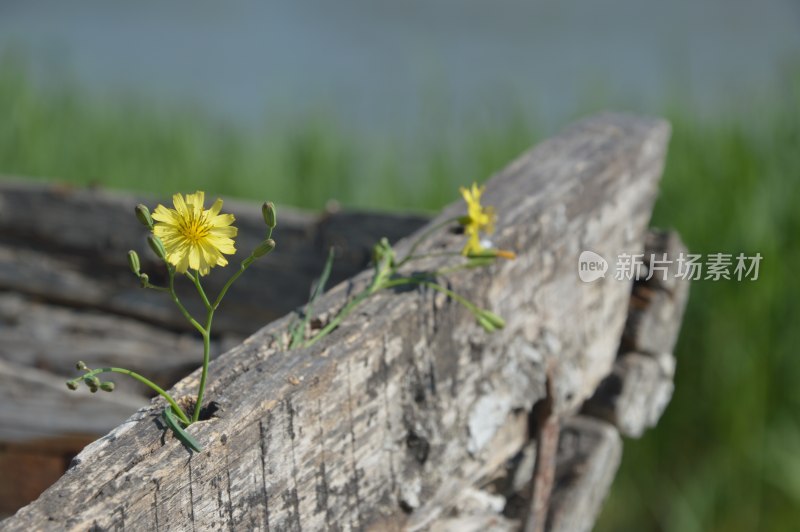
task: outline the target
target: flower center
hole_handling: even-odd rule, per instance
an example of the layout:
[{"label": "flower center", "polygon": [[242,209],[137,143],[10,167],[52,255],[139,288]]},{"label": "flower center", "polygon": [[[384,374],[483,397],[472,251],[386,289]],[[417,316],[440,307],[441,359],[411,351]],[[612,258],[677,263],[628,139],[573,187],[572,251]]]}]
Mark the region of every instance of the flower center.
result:
[{"label": "flower center", "polygon": [[210,233],[210,228],[206,221],[205,216],[202,215],[197,218],[191,216],[181,224],[180,229],[181,234],[188,240],[195,243],[205,238]]}]

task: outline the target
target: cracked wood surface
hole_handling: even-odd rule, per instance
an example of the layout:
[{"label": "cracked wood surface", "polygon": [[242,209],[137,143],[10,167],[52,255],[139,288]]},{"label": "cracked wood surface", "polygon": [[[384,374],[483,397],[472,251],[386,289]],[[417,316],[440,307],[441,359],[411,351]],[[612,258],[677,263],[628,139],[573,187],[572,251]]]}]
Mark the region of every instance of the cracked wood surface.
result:
[{"label": "cracked wood surface", "polygon": [[[163,430],[158,418],[162,402],[141,410],[108,435],[86,447],[60,481],[2,525],[8,530],[113,528],[122,529],[376,529],[389,527],[419,529],[432,525],[464,489],[483,478],[526,445],[527,413],[544,394],[544,368],[551,359],[556,364],[553,409],[558,415],[576,411],[612,367],[626,320],[631,285],[608,277],[588,285],[577,277],[578,255],[587,248],[607,257],[642,251],[670,129],[663,121],[619,115],[603,115],[577,123],[519,158],[488,182],[484,200],[498,211],[495,245],[518,252],[517,260],[451,276],[449,282],[458,291],[506,318],[507,328],[491,336],[480,329],[466,311],[440,294],[417,290],[375,295],[330,336],[310,349],[283,351],[288,317],[268,325],[212,363],[207,397],[224,405],[221,415],[188,429],[206,448],[201,454],[191,454]],[[350,292],[369,278],[366,272],[326,293],[319,306],[323,312],[341,306]],[[459,235],[443,234],[425,247],[431,250],[459,250],[463,242]],[[196,371],[175,386],[176,395],[193,394],[200,376]],[[445,208],[438,221],[464,212],[461,203]],[[444,259],[433,259],[424,266],[448,264]]]}]

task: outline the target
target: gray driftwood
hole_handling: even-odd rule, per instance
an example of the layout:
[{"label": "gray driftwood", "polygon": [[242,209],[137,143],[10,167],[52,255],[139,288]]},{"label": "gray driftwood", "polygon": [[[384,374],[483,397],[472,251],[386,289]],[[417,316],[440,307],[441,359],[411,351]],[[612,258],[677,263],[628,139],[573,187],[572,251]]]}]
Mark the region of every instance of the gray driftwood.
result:
[{"label": "gray driftwood", "polygon": [[[453,288],[507,318],[506,329],[487,335],[460,306],[438,293],[416,290],[375,295],[326,340],[309,349],[285,351],[288,317],[268,325],[212,363],[208,397],[224,405],[220,415],[188,429],[206,447],[194,455],[164,431],[157,417],[164,404],[159,400],[86,448],[60,481],[2,525],[8,530],[113,528],[137,530],[242,529],[441,529],[457,519],[471,519],[464,507],[475,509],[473,522],[515,527],[514,516],[500,515],[489,486],[505,473],[523,487],[525,472],[510,470],[509,463],[531,470],[529,413],[544,394],[545,365],[555,367],[553,412],[564,420],[550,522],[553,529],[589,530],[616,468],[620,441],[613,424],[572,417],[613,367],[628,314],[632,284],[608,277],[586,285],[577,278],[578,256],[586,248],[608,257],[642,251],[670,129],[663,121],[607,114],[577,124],[520,157],[488,182],[484,201],[498,210],[496,246],[517,251],[518,259],[450,276]],[[320,308],[327,317],[370,278],[368,271],[326,293]],[[464,242],[460,235],[444,234],[427,245],[426,250],[458,250]],[[174,386],[177,396],[194,394],[200,374],[196,371]],[[431,223],[463,213],[463,206],[456,202]],[[421,268],[451,264],[433,258]],[[401,257],[409,239],[397,246]],[[557,472],[568,472],[568,484]]]},{"label": "gray driftwood", "polygon": [[[642,277],[634,282],[629,314],[624,330],[619,353],[611,374],[602,381],[594,395],[584,406],[584,412],[603,418],[617,425],[623,434],[633,437],[640,437],[646,429],[655,425],[669,402],[674,388],[673,381],[676,363],[673,352],[685,306],[688,300],[689,282],[678,277],[674,266],[679,255],[687,251],[675,232],[652,231],[647,235],[644,261],[647,269],[642,272]],[[666,276],[654,275],[647,279],[653,256],[658,260],[667,260],[671,269]]]},{"label": "gray driftwood", "polygon": [[72,457],[100,434],[126,420],[133,411],[147,404],[147,398],[121,393],[92,395],[87,388],[72,393],[64,386],[64,380],[47,372],[0,360],[0,474],[0,511],[6,512],[18,508],[38,496],[43,487],[56,481],[63,473]]}]

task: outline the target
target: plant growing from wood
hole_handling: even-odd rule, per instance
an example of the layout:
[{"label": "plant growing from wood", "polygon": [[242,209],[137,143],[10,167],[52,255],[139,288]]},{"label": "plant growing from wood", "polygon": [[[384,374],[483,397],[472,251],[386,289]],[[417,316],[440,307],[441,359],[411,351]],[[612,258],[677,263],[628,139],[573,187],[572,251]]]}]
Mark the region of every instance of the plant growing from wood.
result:
[{"label": "plant growing from wood", "polygon": [[[229,288],[253,262],[273,251],[276,245],[271,233],[277,224],[276,209],[271,202],[263,203],[262,214],[267,228],[265,237],[230,277],[213,300],[205,293],[201,280],[214,267],[228,265],[226,256],[236,252],[234,239],[239,231],[232,225],[235,220],[233,214],[220,214],[223,202],[218,198],[209,210],[204,207],[204,192],[198,191],[193,194],[173,196],[174,209],[158,205],[152,215],[145,205],[136,206],[136,217],[150,232],[147,239],[150,248],[166,267],[168,282],[166,287],[152,284],[147,273],[142,272],[138,254],[132,250],[128,253],[129,266],[140,282],[142,287],[167,293],[185,318],[201,335],[203,342],[202,372],[196,399],[189,402],[186,410],[167,392],[144,376],[125,368],[114,367],[90,368],[82,361],[75,366],[83,375],[67,382],[68,389],[76,390],[82,380],[92,393],[100,390],[111,392],[114,388],[114,382],[99,380],[98,375],[112,373],[127,375],[149,387],[169,403],[163,412],[165,423],[186,446],[196,451],[202,450],[202,446],[183,429],[198,420],[201,414],[210,358],[210,342],[213,317]],[[180,300],[175,290],[175,276],[183,276],[193,284],[205,308],[205,316],[201,321],[192,316]]]},{"label": "plant growing from wood", "polygon": [[[516,255],[510,251],[495,249],[489,240],[481,237],[493,232],[495,216],[493,207],[481,205],[481,196],[484,189],[474,184],[469,188],[461,188],[460,192],[467,206],[467,215],[447,219],[423,232],[413,243],[404,258],[398,260],[394,250],[386,238],[381,239],[373,248],[373,276],[368,286],[342,307],[326,325],[307,339],[306,331],[316,302],[323,292],[331,270],[334,255],[331,249],[322,274],[312,289],[311,297],[302,314],[303,318],[294,322],[290,328],[289,348],[309,347],[332,332],[354,310],[369,297],[383,289],[410,286],[424,287],[443,293],[463,306],[473,314],[477,322],[489,333],[504,327],[505,323],[501,317],[488,310],[479,307],[464,297],[454,292],[438,281],[439,277],[464,269],[487,266],[498,258],[513,259]],[[468,239],[460,253],[451,252],[415,254],[420,245],[438,232],[456,226]],[[411,275],[402,275],[399,270],[409,262],[435,256],[459,256],[466,258],[463,263],[448,268],[424,272],[416,272]]]},{"label": "plant growing from wood", "polygon": [[[93,392],[100,390],[111,392],[114,388],[114,382],[100,380],[98,376],[107,372],[126,375],[146,385],[168,402],[162,414],[167,426],[185,446],[195,451],[202,451],[202,446],[183,429],[198,421],[201,414],[208,373],[211,331],[214,315],[229,288],[253,262],[273,251],[276,245],[271,233],[277,224],[276,209],[270,201],[262,205],[262,215],[267,228],[265,237],[230,277],[213,300],[205,293],[201,280],[214,267],[229,264],[225,256],[236,253],[234,238],[237,234],[232,214],[220,214],[223,200],[217,199],[209,210],[204,207],[204,192],[198,191],[193,194],[173,196],[174,209],[158,205],[152,215],[145,205],[137,205],[136,217],[150,232],[147,239],[150,248],[166,267],[168,283],[165,287],[152,284],[147,273],[142,272],[138,254],[132,250],[128,252],[129,266],[143,288],[166,292],[185,318],[201,335],[203,342],[202,372],[196,398],[192,401],[183,398],[184,407],[167,392],[144,376],[125,368],[115,367],[90,368],[82,361],[77,363],[77,369],[85,373],[67,382],[69,389],[77,390],[81,381]],[[289,348],[309,347],[331,333],[356,308],[368,298],[380,290],[405,286],[426,287],[440,292],[462,305],[473,314],[478,324],[491,333],[506,325],[501,317],[477,305],[438,282],[438,278],[462,269],[487,266],[499,258],[514,259],[514,253],[493,248],[489,241],[481,237],[492,232],[495,215],[491,207],[482,207],[480,199],[483,189],[474,184],[468,189],[460,189],[467,206],[467,215],[447,219],[419,235],[404,258],[398,260],[394,250],[385,237],[373,247],[373,276],[369,285],[352,299],[321,329],[309,337],[306,332],[314,305],[323,292],[332,267],[333,252],[329,253],[324,269],[303,312],[303,318],[290,326]],[[460,228],[467,240],[460,252],[416,254],[418,247],[437,232],[454,226]],[[183,276],[193,284],[205,308],[205,317],[200,321],[190,313],[180,300],[175,290],[175,276]],[[402,275],[399,270],[410,262],[434,256],[462,256],[465,262],[448,268]]]}]

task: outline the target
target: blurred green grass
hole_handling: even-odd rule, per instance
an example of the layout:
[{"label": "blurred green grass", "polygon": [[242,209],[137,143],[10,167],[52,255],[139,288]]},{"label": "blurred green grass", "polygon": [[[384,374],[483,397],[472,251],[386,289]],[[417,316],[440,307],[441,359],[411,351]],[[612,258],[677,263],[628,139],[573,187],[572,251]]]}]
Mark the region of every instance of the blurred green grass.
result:
[{"label": "blurred green grass", "polygon": [[[673,124],[673,137],[653,225],[678,229],[692,252],[759,253],[764,257],[757,282],[695,281],[676,355],[678,363],[675,397],[660,424],[638,441],[627,440],[622,467],[598,523],[597,530],[791,530],[800,520],[800,358],[794,352],[800,341],[798,276],[791,273],[800,262],[797,234],[800,230],[800,76],[788,76],[768,104],[727,117],[700,121],[693,110],[674,103],[663,111]],[[165,194],[204,188],[210,195],[222,194],[319,209],[332,197],[347,206],[405,210],[434,210],[454,199],[456,186],[487,177],[537,140],[539,129],[509,108],[504,128],[442,122],[421,128],[414,143],[401,143],[379,136],[359,137],[334,118],[318,113],[298,121],[272,125],[254,133],[213,120],[194,109],[156,110],[124,98],[98,101],[67,85],[42,89],[32,83],[22,62],[6,58],[0,64],[0,174]]]},{"label": "blurred green grass", "polygon": [[[403,210],[435,210],[457,196],[457,185],[469,183],[503,166],[512,156],[526,149],[532,133],[510,108],[505,128],[449,123],[447,117],[432,112],[411,144],[380,135],[356,135],[335,117],[321,110],[291,121],[278,118],[256,131],[242,130],[191,107],[167,110],[152,108],[132,98],[91,99],[69,83],[47,88],[34,84],[20,55],[0,55],[0,175],[50,179],[77,185],[93,185],[166,194],[196,188],[214,194],[253,198],[268,197],[277,203],[320,210],[330,198],[338,200],[347,206]],[[465,126],[475,131],[466,144],[455,144],[454,139]]]},{"label": "blurred green grass", "polygon": [[658,426],[639,441],[627,441],[623,465],[598,527],[602,530],[665,530],[674,531],[715,530],[794,530],[800,522],[800,358],[796,352],[800,342],[800,283],[795,272],[800,262],[800,79],[789,76],[772,101],[743,114],[704,123],[693,120],[690,113],[678,107],[667,112],[674,129],[659,200],[652,225],[677,228],[692,252],[759,253],[764,257],[757,282],[694,282],[676,354],[678,362],[674,398]]}]

